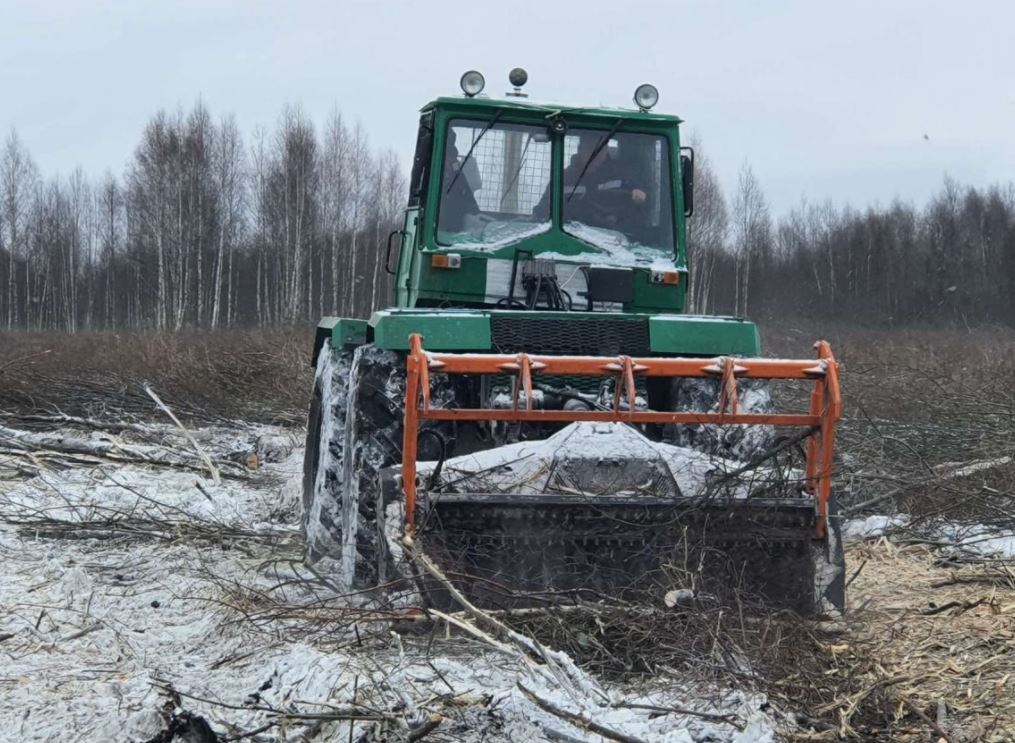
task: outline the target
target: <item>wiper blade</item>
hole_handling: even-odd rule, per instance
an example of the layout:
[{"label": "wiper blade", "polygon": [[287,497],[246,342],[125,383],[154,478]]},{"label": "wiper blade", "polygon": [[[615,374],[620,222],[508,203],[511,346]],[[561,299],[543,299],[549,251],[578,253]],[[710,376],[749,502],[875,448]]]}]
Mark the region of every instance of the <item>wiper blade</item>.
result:
[{"label": "wiper blade", "polygon": [[624,119],[618,119],[606,135],[598,141],[593,151],[587,159],[578,177],[572,187],[567,200],[570,201],[581,182],[591,164],[595,159],[607,145],[609,141],[617,131],[620,125],[624,123]]},{"label": "wiper blade", "polygon": [[460,164],[454,176],[445,193],[448,194],[464,170],[465,166],[470,159],[475,148],[486,134],[497,122],[503,113],[503,109],[498,109],[494,116],[487,125],[473,141],[467,153]]}]

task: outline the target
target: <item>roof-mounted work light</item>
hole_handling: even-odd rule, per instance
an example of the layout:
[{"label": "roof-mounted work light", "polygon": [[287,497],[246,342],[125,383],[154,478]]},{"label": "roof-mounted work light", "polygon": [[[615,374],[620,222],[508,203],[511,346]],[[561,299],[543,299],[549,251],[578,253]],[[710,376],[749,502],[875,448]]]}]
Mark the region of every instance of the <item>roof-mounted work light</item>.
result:
[{"label": "roof-mounted work light", "polygon": [[460,85],[463,92],[466,96],[471,98],[481,93],[485,86],[485,80],[482,74],[475,70],[469,70],[463,74],[460,80]]},{"label": "roof-mounted work light", "polygon": [[637,87],[634,96],[634,102],[642,111],[646,111],[655,106],[658,101],[659,95],[657,88],[650,84],[642,84]]}]

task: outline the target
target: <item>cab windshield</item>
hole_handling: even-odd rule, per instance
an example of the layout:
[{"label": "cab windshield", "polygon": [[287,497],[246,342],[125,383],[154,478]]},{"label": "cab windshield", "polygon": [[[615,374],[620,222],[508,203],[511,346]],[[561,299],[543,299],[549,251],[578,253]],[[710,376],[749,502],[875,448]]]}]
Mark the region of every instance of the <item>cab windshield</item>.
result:
[{"label": "cab windshield", "polygon": [[570,235],[610,253],[616,262],[642,262],[673,255],[674,249],[672,189],[668,140],[660,135],[573,129],[564,138],[563,209],[562,213],[563,229]]},{"label": "cab windshield", "polygon": [[441,182],[441,194],[438,215],[438,242],[442,245],[492,249],[550,230],[550,201],[543,195],[549,191],[552,163],[551,158],[552,144],[546,127],[459,119],[449,122]]},{"label": "cab windshield", "polygon": [[569,235],[609,256],[608,263],[636,265],[674,256],[674,236],[672,178],[668,139],[663,135],[573,128],[563,138],[563,180],[559,186],[552,182],[552,155],[554,142],[546,126],[499,122],[496,117],[488,120],[452,119],[447,126],[437,219],[438,244],[475,250],[493,250],[550,230],[554,188],[561,192],[561,228]]}]

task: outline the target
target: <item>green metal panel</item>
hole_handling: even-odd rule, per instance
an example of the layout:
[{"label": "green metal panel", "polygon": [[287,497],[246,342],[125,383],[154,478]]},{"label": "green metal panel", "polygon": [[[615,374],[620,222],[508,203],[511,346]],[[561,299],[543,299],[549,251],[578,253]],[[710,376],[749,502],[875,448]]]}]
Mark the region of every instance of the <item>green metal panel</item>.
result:
[{"label": "green metal panel", "polygon": [[419,254],[420,263],[418,276],[420,289],[419,297],[432,299],[436,301],[455,300],[466,302],[475,301],[483,296],[486,284],[487,260],[478,258],[463,258],[459,269],[432,268],[431,264],[432,252],[424,251]]},{"label": "green metal panel", "polygon": [[[423,250],[418,254],[420,258],[417,275],[418,299],[428,300],[433,303],[448,301],[469,302],[482,302],[484,298],[497,293],[487,285],[489,262],[493,260],[512,260],[516,245],[487,253],[475,254],[466,250],[450,251],[461,256],[461,267],[457,269],[435,269],[430,266],[431,257],[436,251]],[[674,266],[682,275],[677,285],[655,283],[651,281],[652,271],[647,267],[634,267],[634,301],[624,308],[626,312],[659,312],[670,313],[681,312],[684,306],[687,269],[681,266]],[[590,247],[562,233],[551,233],[527,239],[523,246],[528,249],[552,251],[555,262],[559,264],[573,263],[575,267],[598,263]],[[576,310],[583,307],[583,300],[579,297],[573,297]]]},{"label": "green metal panel", "polygon": [[599,313],[495,310],[491,311],[414,309],[410,310],[385,310],[374,313],[370,321],[373,331],[373,342],[380,347],[396,350],[407,350],[409,334],[417,333],[423,334],[425,347],[431,350],[488,351],[492,346],[490,319],[493,315],[520,319],[554,319],[566,325],[570,320],[591,319],[605,323],[615,320],[641,318],[648,319],[651,352],[662,355],[694,355],[698,356],[731,355],[755,356],[760,354],[760,338],[755,324],[738,318],[685,315],[652,315],[628,313]]},{"label": "green metal panel", "polygon": [[685,294],[687,282],[687,268],[680,268],[680,279],[678,284],[668,284],[656,283],[652,281],[652,271],[647,269],[634,271],[634,300],[632,304],[624,307],[625,311],[636,312],[661,312],[665,313],[680,312],[684,309]]},{"label": "green metal panel", "polygon": [[383,310],[374,313],[370,321],[373,331],[373,341],[378,347],[395,350],[407,350],[409,346],[409,336],[413,333],[420,333],[424,338],[425,347],[431,350],[462,350],[485,351],[491,348],[490,322],[488,313],[456,310],[438,311],[417,310],[413,311]]},{"label": "green metal panel", "polygon": [[336,348],[360,346],[367,342],[368,324],[366,320],[350,318],[332,318],[334,322],[331,337],[332,346]]},{"label": "green metal panel", "polygon": [[653,353],[681,355],[733,355],[756,356],[761,354],[760,336],[754,323],[738,318],[713,317],[694,315],[658,315],[650,318],[649,323],[650,342]]}]

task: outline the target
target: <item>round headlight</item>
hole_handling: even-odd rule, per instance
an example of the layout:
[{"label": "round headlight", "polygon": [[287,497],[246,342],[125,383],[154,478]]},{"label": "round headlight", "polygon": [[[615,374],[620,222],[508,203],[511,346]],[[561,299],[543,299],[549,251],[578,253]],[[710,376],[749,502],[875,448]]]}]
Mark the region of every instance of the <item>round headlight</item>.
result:
[{"label": "round headlight", "polygon": [[526,70],[517,66],[509,72],[509,81],[512,86],[516,88],[520,88],[526,84],[528,78]]},{"label": "round headlight", "polygon": [[634,96],[634,101],[639,108],[645,110],[651,109],[658,102],[659,94],[655,86],[648,84],[642,84],[637,87]]},{"label": "round headlight", "polygon": [[469,70],[463,74],[460,80],[460,85],[462,90],[467,97],[472,97],[482,92],[485,86],[485,80],[483,76],[480,72],[473,70]]}]

